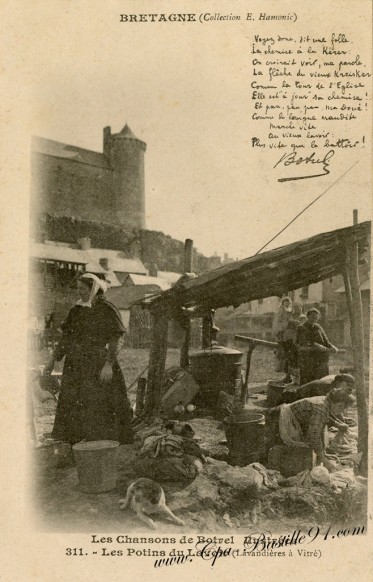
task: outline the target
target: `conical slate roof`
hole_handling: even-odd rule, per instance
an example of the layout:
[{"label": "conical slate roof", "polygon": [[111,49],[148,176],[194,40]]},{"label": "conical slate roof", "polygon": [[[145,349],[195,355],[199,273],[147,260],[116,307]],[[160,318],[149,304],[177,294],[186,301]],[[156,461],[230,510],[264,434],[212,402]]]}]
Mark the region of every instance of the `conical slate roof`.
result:
[{"label": "conical slate roof", "polygon": [[125,125],[118,135],[119,135],[122,137],[123,137],[130,139],[134,139],[138,140],[138,139],[134,134],[128,125],[129,124],[125,124]]},{"label": "conical slate roof", "polygon": [[122,140],[135,140],[139,145],[140,143],[142,148],[145,152],[146,148],[146,143],[136,137],[130,128],[127,123],[126,123],[122,130],[118,133],[113,135],[112,137]]}]

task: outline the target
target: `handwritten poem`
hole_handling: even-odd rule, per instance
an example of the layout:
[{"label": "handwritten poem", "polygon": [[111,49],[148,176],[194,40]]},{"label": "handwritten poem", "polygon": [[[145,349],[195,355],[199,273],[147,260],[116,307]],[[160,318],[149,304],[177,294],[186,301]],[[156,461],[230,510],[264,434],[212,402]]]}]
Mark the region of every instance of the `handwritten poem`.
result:
[{"label": "handwritten poem", "polygon": [[358,150],[365,147],[366,136],[360,128],[364,126],[364,118],[367,114],[370,97],[371,74],[355,43],[344,33],[336,32],[328,36],[301,35],[287,36],[273,35],[269,37],[254,34],[251,47],[252,64],[250,73],[251,89],[251,112],[252,126],[251,147],[262,151],[279,150],[274,166],[281,174],[278,181],[312,178],[329,174],[332,167],[333,158],[342,150],[354,150],[358,154]]}]

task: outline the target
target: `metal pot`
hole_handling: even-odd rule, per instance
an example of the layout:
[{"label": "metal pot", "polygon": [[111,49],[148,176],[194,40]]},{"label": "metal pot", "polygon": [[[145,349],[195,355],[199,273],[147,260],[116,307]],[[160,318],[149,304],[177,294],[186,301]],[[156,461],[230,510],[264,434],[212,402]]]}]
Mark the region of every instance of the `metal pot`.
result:
[{"label": "metal pot", "polygon": [[243,353],[237,350],[218,345],[215,345],[210,348],[196,352],[190,354],[190,371],[201,388],[198,397],[199,404],[207,406],[214,406],[218,399],[219,392],[222,390],[229,394],[234,394],[235,382],[241,378],[242,357]]}]

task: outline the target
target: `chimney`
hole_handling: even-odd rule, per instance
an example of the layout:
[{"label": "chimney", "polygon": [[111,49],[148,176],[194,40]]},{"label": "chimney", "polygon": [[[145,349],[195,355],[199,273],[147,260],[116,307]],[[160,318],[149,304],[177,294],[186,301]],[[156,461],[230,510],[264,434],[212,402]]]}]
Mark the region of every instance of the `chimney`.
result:
[{"label": "chimney", "polygon": [[153,262],[151,263],[150,263],[148,271],[149,271],[149,276],[156,277],[158,276],[158,269],[157,265]]},{"label": "chimney", "polygon": [[106,270],[110,269],[109,268],[109,259],[107,258],[100,258],[99,261],[100,266]]},{"label": "chimney", "polygon": [[103,133],[103,153],[106,157],[110,158],[110,144],[111,132],[111,128],[112,127],[108,126],[104,128]]},{"label": "chimney", "polygon": [[81,250],[89,250],[91,247],[91,242],[90,237],[81,237],[83,238],[79,238],[77,242]]},{"label": "chimney", "polygon": [[184,245],[184,272],[192,272],[193,270],[193,240],[189,239],[186,239]]}]

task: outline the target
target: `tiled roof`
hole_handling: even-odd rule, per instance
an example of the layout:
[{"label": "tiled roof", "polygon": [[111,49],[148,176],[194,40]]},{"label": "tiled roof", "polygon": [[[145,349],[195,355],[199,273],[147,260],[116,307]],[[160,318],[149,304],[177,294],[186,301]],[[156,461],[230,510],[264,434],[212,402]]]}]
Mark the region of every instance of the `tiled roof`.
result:
[{"label": "tiled roof", "polygon": [[[141,273],[146,274],[146,270],[140,259],[127,258],[123,252],[106,249],[93,249],[83,250],[72,247],[66,244],[55,241],[51,241],[47,243],[38,243],[32,242],[30,246],[30,256],[37,259],[76,264],[85,265],[85,271],[100,275],[104,274],[112,286],[116,287],[122,285],[115,273],[135,273],[134,276],[141,276],[136,274]],[[106,269],[98,262],[103,258],[108,258],[108,269]],[[164,288],[159,285],[160,288]]]},{"label": "tiled roof", "polygon": [[168,282],[170,287],[178,281],[182,275],[180,273],[164,271],[158,271],[158,277],[167,281]]},{"label": "tiled roof", "polygon": [[131,286],[124,286],[116,288],[110,288],[106,294],[106,298],[111,302],[119,309],[130,309],[131,305],[142,299],[148,295],[156,294],[157,290],[153,285],[149,285],[139,286],[133,285]]},{"label": "tiled roof", "polygon": [[32,243],[30,246],[30,256],[38,259],[64,262],[85,265],[87,264],[89,260],[85,252],[78,249],[74,249],[69,247],[38,243]]},{"label": "tiled roof", "polygon": [[67,159],[91,165],[109,169],[109,163],[103,154],[101,153],[66,144],[38,136],[33,136],[31,148],[33,152],[35,152],[59,158]]},{"label": "tiled roof", "polygon": [[130,139],[134,139],[138,140],[138,139],[134,134],[130,128],[126,123],[125,125],[118,135],[119,135],[122,137],[124,137]]},{"label": "tiled roof", "polygon": [[159,277],[154,277],[146,275],[129,274],[130,277],[134,285],[153,285],[157,287],[163,291],[169,289],[171,286],[166,280]]},{"label": "tiled roof", "polygon": [[124,252],[122,251],[106,249],[91,248],[86,251],[92,259],[96,262],[103,258],[107,258],[109,262],[109,268],[118,273],[132,273],[146,275],[147,271],[140,259],[136,258],[130,257]]}]

